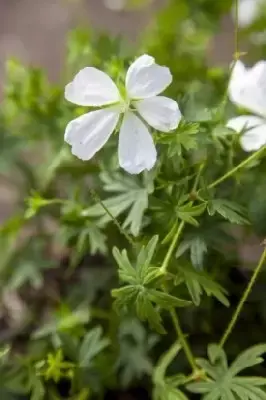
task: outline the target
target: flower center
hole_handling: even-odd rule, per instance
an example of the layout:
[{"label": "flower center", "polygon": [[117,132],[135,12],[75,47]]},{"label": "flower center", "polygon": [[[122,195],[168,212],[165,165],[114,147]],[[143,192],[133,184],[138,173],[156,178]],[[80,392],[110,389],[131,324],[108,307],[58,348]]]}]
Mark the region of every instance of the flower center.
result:
[{"label": "flower center", "polygon": [[121,104],[121,112],[123,113],[127,113],[125,112],[129,111],[130,107],[130,100],[128,99],[126,99],[122,101]]}]

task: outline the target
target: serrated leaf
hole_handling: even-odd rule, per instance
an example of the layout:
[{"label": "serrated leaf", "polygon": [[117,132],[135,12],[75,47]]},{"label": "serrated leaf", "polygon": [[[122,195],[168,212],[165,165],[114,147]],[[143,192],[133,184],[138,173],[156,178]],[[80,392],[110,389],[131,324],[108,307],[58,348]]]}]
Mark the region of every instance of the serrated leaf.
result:
[{"label": "serrated leaf", "polygon": [[87,367],[91,365],[93,359],[107,347],[110,343],[109,339],[105,338],[102,337],[102,328],[98,326],[94,328],[86,334],[83,340],[79,350],[79,366],[82,367]]},{"label": "serrated leaf", "polygon": [[147,292],[150,300],[158,305],[163,308],[168,309],[175,307],[186,307],[191,305],[191,302],[186,300],[180,299],[169,294],[155,289],[148,289]]},{"label": "serrated leaf", "polygon": [[236,374],[247,368],[254,366],[263,362],[262,354],[266,352],[266,346],[265,344],[254,346],[246,350],[238,356],[234,362],[228,367],[226,355],[223,349],[218,345],[213,344],[208,346],[209,361],[202,359],[197,360],[199,367],[204,369],[208,376],[208,380],[203,382],[195,382],[187,385],[187,389],[194,393],[204,394],[203,400],[211,400],[215,399],[220,400],[266,400],[266,392],[259,387],[261,386],[266,386],[266,379],[259,377],[237,376]]},{"label": "serrated leaf", "polygon": [[193,301],[195,305],[199,305],[200,301],[203,291],[209,296],[213,296],[223,304],[226,306],[229,306],[229,302],[226,296],[228,292],[224,288],[212,279],[208,274],[203,271],[199,271],[194,269],[188,264],[184,265],[180,264],[178,267],[178,271],[180,275],[176,278],[182,278],[186,285]]},{"label": "serrated leaf", "polygon": [[191,261],[194,267],[197,268],[202,268],[203,266],[204,256],[208,249],[207,250],[207,245],[204,239],[199,236],[196,236],[188,240],[183,240],[185,241],[181,242],[177,249],[176,254],[176,258],[178,258],[182,256],[187,250],[190,250],[190,255]]},{"label": "serrated leaf", "polygon": [[249,224],[249,222],[247,216],[247,212],[243,207],[236,203],[228,200],[226,199],[215,199],[209,201],[207,207],[208,212],[211,216],[215,214],[216,213],[220,214],[221,216],[231,222],[231,223],[243,225]]},{"label": "serrated leaf", "polygon": [[198,227],[199,225],[198,221],[193,217],[199,216],[203,213],[206,208],[206,204],[204,203],[201,204],[193,207],[192,203],[188,203],[188,204],[181,206],[178,207],[177,212],[177,216],[182,220],[194,226]]},{"label": "serrated leaf", "polygon": [[263,358],[261,354],[266,353],[266,344],[261,344],[252,347],[248,349],[241,353],[231,365],[230,370],[230,374],[235,375],[236,375],[241,371],[244,369],[257,365],[263,362]]},{"label": "serrated leaf", "polygon": [[137,283],[137,275],[136,270],[131,264],[128,258],[126,250],[123,250],[121,253],[115,246],[113,249],[113,255],[119,267],[118,273],[121,281],[128,283],[133,285],[133,284]]},{"label": "serrated leaf", "polygon": [[166,333],[164,328],[161,322],[162,322],[160,314],[155,309],[151,302],[146,295],[142,292],[137,295],[136,304],[136,308],[137,316],[143,321],[147,320],[151,328],[155,330],[157,332],[161,334],[165,334]]},{"label": "serrated leaf", "polygon": [[113,174],[111,175],[106,172],[99,175],[104,184],[104,191],[109,192],[120,193],[103,201],[105,208],[109,210],[111,214],[108,214],[101,204],[97,204],[82,211],[83,216],[99,217],[100,219],[99,224],[103,226],[111,220],[111,215],[116,218],[127,211],[127,216],[123,224],[123,228],[129,227],[131,233],[135,236],[139,234],[141,227],[144,213],[148,206],[148,196],[153,190],[153,185],[149,182],[145,182],[142,186],[136,177],[125,176],[119,173]]},{"label": "serrated leaf", "polygon": [[155,251],[156,246],[158,242],[158,235],[152,237],[152,239],[148,242],[147,246],[143,246],[141,250],[137,259],[136,266],[136,272],[138,276],[140,282],[143,282],[147,273],[153,256]]}]

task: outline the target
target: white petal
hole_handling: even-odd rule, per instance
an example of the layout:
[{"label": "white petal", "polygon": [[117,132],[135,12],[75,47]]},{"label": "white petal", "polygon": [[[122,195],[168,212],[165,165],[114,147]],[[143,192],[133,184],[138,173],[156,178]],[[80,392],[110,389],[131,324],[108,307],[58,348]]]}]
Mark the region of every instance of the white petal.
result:
[{"label": "white petal", "polygon": [[231,76],[230,84],[234,83],[237,80],[242,80],[245,76],[245,75],[248,70],[245,66],[243,62],[239,60],[238,60],[234,63],[234,67]]},{"label": "white petal", "polygon": [[257,150],[261,147],[266,144],[266,121],[261,118],[253,116],[239,116],[241,117],[234,118],[228,121],[227,126],[232,129],[239,133],[245,131],[241,137],[240,142],[243,149],[248,152]]},{"label": "white petal", "polygon": [[177,102],[169,98],[161,96],[152,97],[152,98],[136,101],[133,103],[140,114],[146,121],[152,127],[163,132],[168,132],[174,129],[176,129],[179,123],[182,116],[178,106]]},{"label": "white petal", "polygon": [[124,117],[119,136],[119,147],[118,151],[119,159],[119,163],[121,167],[131,174],[137,174],[144,170],[150,170],[154,165],[156,161],[156,149],[151,136],[147,128],[142,121],[131,112],[127,112]]},{"label": "white petal", "polygon": [[[261,0],[242,0],[239,2],[238,9],[238,22],[240,26],[245,27],[251,25],[258,15],[259,11],[259,7],[261,2]],[[235,15],[235,9],[233,12],[234,12]]]},{"label": "white petal", "polygon": [[93,67],[86,67],[79,72],[74,78],[72,82],[68,84],[65,88],[65,98],[69,101],[75,104],[83,106],[99,106],[111,104],[120,101],[120,95],[118,89],[115,84],[109,76],[103,72]]},{"label": "white petal", "polygon": [[248,69],[244,69],[239,62],[236,65],[236,70],[233,71],[229,86],[229,96],[232,102],[262,116],[266,116],[266,61],[260,61],[252,68]]},{"label": "white petal", "polygon": [[116,107],[112,107],[87,113],[73,120],[67,125],[65,133],[65,141],[72,146],[72,153],[82,160],[88,160],[93,157],[95,153],[101,149],[107,141],[117,125],[119,118],[119,109]]},{"label": "white petal", "polygon": [[127,73],[126,78],[126,87],[128,95],[131,99],[140,99],[145,98],[152,97],[160,93],[165,90],[168,85],[172,82],[172,76],[170,71],[167,67],[156,64],[154,58],[147,55],[143,55],[134,61],[130,66]]}]

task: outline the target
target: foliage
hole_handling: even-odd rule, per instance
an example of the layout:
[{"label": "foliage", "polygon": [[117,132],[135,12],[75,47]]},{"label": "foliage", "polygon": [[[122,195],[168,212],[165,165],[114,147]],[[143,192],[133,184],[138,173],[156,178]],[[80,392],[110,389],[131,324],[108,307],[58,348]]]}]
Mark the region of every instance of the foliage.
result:
[{"label": "foliage", "polygon": [[[119,398],[133,387],[145,387],[154,400],[253,400],[266,399],[263,356],[266,348],[264,335],[266,327],[265,298],[266,275],[262,272],[256,290],[251,291],[266,258],[262,245],[260,261],[253,259],[250,266],[242,256],[250,237],[265,246],[265,168],[264,147],[251,154],[243,153],[238,136],[225,126],[227,120],[239,112],[228,100],[227,92],[230,67],[211,64],[206,50],[221,25],[222,18],[232,10],[234,0],[170,0],[155,16],[150,26],[140,34],[137,43],[131,44],[124,38],[87,29],[76,29],[69,33],[65,66],[60,84],[51,83],[42,69],[25,66],[14,58],[7,62],[4,98],[0,112],[1,190],[8,190],[14,199],[10,217],[5,219],[0,228],[0,398],[4,400],[56,400],[65,398],[70,400],[102,399],[119,392]],[[152,132],[158,153],[156,167],[139,175],[129,175],[119,168],[117,157],[117,134],[113,135],[103,149],[90,161],[83,162],[73,156],[63,139],[65,126],[71,120],[87,111],[84,107],[71,105],[64,100],[63,87],[81,67],[90,65],[106,71],[121,88],[129,63],[143,52],[155,56],[156,62],[170,68],[174,78],[166,94],[178,102],[183,117],[177,129],[170,133]],[[251,44],[247,59],[257,59],[265,52],[265,43],[254,42],[254,34],[263,33],[266,20],[263,12],[250,27],[236,30],[234,59],[241,55],[240,38]],[[142,13],[153,1],[125,1],[125,11]],[[207,352],[208,360],[197,357]],[[245,368],[250,368],[250,376],[246,375]]]},{"label": "foliage", "polygon": [[241,372],[245,369],[259,364],[263,362],[262,354],[264,353],[266,349],[265,345],[259,345],[251,347],[240,354],[232,364],[228,368],[228,363],[226,355],[223,349],[216,345],[208,345],[208,351],[209,361],[202,359],[198,359],[198,365],[205,370],[210,378],[205,382],[191,383],[188,387],[189,390],[195,393],[204,393],[203,399],[239,399],[237,398],[250,400],[254,398],[261,399],[266,398],[265,392],[260,387],[266,385],[266,378],[243,376],[238,376],[239,372]]}]

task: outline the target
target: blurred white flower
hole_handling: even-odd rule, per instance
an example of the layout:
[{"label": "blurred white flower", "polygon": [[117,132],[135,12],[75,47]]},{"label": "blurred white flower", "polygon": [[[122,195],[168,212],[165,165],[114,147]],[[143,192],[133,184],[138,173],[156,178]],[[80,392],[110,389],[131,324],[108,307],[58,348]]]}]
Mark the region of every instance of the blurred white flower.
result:
[{"label": "blurred white flower", "polygon": [[127,1],[128,0],[104,0],[104,4],[106,7],[107,8],[113,11],[121,11],[125,8]]},{"label": "blurred white flower", "polygon": [[169,98],[157,95],[166,89],[172,81],[172,76],[168,68],[156,64],[153,57],[144,55],[134,61],[130,66],[127,72],[125,84],[126,88],[126,95],[123,99],[117,87],[110,77],[103,72],[93,67],[88,67],[81,70],[65,88],[65,98],[69,101],[78,105],[85,106],[105,107],[98,110],[89,112],[73,120],[67,125],[65,133],[65,141],[72,146],[72,153],[82,160],[89,160],[102,148],[118,125],[120,115],[123,114],[122,122],[119,135],[118,154],[120,166],[131,174],[137,174],[144,170],[150,170],[155,164],[157,155],[155,145],[145,122],[155,129],[165,132],[175,129],[179,123],[181,116],[177,102]]},{"label": "blurred white flower", "polygon": [[[244,28],[247,27],[253,23],[258,16],[259,14],[259,9],[261,5],[266,0],[241,0],[239,1],[238,10],[238,22],[239,26]],[[233,14],[235,14],[235,10],[233,10]]]},{"label": "blurred white flower", "polygon": [[239,25],[243,27],[246,27],[252,24],[258,15],[259,8],[261,1],[262,0],[241,0],[239,4],[239,13],[238,17],[239,21]]},{"label": "blurred white flower", "polygon": [[228,89],[230,100],[237,105],[246,109],[256,114],[256,116],[250,115],[236,117],[231,119],[227,122],[227,126],[239,133],[244,132],[241,138],[241,146],[246,151],[252,151],[257,150],[261,147],[266,144],[266,61],[260,61],[251,68],[246,68],[241,61],[237,61],[233,69]]}]

